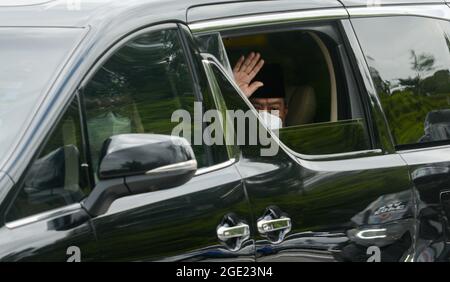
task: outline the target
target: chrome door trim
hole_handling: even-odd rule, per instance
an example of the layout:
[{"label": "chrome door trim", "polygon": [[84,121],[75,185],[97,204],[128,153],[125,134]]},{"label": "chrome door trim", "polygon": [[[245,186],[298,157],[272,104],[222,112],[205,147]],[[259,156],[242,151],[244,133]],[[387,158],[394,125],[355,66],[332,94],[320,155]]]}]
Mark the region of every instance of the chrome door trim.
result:
[{"label": "chrome door trim", "polygon": [[187,161],[170,165],[164,166],[151,170],[148,171],[144,174],[149,175],[163,173],[171,172],[181,170],[197,171],[197,161],[195,160],[190,160],[188,161]]},{"label": "chrome door trim", "polygon": [[289,12],[273,13],[232,17],[228,18],[209,20],[196,22],[189,24],[189,27],[193,33],[199,33],[217,31],[265,25],[309,21],[337,19],[349,18],[348,14],[345,8],[332,8],[328,9],[309,10]]},{"label": "chrome door trim", "polygon": [[398,152],[408,165],[415,165],[434,164],[441,163],[450,162],[450,145],[445,145],[443,146],[431,147],[414,149],[408,150],[402,150],[398,151]]},{"label": "chrome door trim", "polygon": [[450,21],[450,8],[446,4],[442,3],[443,4],[416,5],[387,6],[369,7],[361,7],[347,8],[350,18],[372,17],[401,16],[415,16],[432,18]]},{"label": "chrome door trim", "polygon": [[5,225],[8,229],[12,229],[37,222],[49,219],[55,217],[74,212],[82,209],[82,207],[80,203],[76,203],[74,204],[73,204],[56,209],[41,213],[27,217],[17,220],[6,223]]},{"label": "chrome door trim", "polygon": [[343,160],[347,159],[356,158],[369,157],[382,155],[383,153],[382,149],[372,149],[357,151],[353,151],[342,153],[331,154],[317,155],[307,155],[295,152],[295,151],[286,146],[285,145],[285,149],[290,151],[291,154],[301,159],[311,161],[322,161]]},{"label": "chrome door trim", "polygon": [[321,161],[314,161],[304,160],[297,158],[297,160],[302,167],[312,170],[323,172],[346,172],[366,170],[389,168],[406,166],[404,159],[398,154],[389,154],[374,156],[370,156],[348,159],[339,160]]},{"label": "chrome door trim", "polygon": [[222,169],[228,167],[232,165],[236,162],[236,159],[233,158],[229,160],[212,166],[198,169],[195,174],[195,176],[197,176],[205,174]]}]

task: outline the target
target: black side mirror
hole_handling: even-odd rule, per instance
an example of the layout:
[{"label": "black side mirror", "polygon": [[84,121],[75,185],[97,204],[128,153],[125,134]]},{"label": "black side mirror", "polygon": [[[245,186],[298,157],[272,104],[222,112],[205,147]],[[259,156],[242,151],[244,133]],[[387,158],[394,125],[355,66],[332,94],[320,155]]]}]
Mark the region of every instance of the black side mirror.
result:
[{"label": "black side mirror", "polygon": [[439,110],[435,110],[428,113],[425,119],[424,126],[424,135],[417,141],[420,143],[425,142],[444,141],[449,139],[450,135],[450,125],[449,121],[450,115],[450,109],[443,109]]},{"label": "black side mirror", "polygon": [[197,163],[190,144],[183,138],[171,136],[151,134],[126,134],[111,137],[105,141],[102,151],[102,156],[98,172],[100,181],[89,196],[82,204],[92,216],[97,216],[106,212],[113,201],[124,196],[133,195],[177,187],[189,181],[194,175],[197,169]]}]

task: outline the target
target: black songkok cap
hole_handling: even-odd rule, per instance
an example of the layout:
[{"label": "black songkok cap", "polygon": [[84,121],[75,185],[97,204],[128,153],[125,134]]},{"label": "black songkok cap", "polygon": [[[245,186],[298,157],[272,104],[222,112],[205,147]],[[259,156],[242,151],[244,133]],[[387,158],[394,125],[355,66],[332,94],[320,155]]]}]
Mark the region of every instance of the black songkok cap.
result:
[{"label": "black songkok cap", "polygon": [[254,81],[259,81],[265,85],[261,87],[249,98],[285,98],[285,92],[283,75],[281,66],[277,64],[265,64],[263,67],[254,79]]}]

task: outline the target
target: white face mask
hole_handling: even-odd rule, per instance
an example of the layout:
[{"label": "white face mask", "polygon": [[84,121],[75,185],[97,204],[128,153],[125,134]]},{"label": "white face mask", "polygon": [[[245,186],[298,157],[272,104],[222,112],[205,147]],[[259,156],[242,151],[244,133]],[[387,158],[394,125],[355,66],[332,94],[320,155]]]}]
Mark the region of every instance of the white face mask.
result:
[{"label": "white face mask", "polygon": [[260,111],[259,114],[260,117],[266,125],[270,130],[275,130],[279,129],[283,127],[282,121],[280,117],[273,115],[270,112],[266,111]]}]

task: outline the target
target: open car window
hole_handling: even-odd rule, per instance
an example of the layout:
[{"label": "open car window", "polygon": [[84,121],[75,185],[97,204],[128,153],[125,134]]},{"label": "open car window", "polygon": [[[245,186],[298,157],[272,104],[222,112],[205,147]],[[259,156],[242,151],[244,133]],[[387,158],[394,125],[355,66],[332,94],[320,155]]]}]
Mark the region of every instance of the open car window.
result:
[{"label": "open car window", "polygon": [[[273,97],[282,97],[286,110],[279,116],[282,121],[282,126],[279,130],[280,140],[288,147],[295,152],[302,155],[321,156],[364,151],[372,149],[372,144],[360,95],[355,85],[349,85],[354,82],[353,76],[343,65],[349,65],[343,44],[335,39],[340,39],[338,28],[331,24],[316,30],[310,27],[284,31],[265,29],[265,31],[246,32],[220,33],[222,44],[209,45],[209,52],[216,56],[226,69],[232,69],[241,56],[246,56],[252,52],[260,54],[264,61],[264,66],[253,81],[261,81],[264,85],[248,99],[261,114],[271,110],[278,110],[280,106],[274,106],[269,103]],[[264,106],[258,101],[261,97],[270,99]],[[205,42],[207,35],[203,34],[198,39]],[[208,40],[216,39],[218,33],[214,33]],[[223,63],[226,57],[230,61]],[[331,37],[329,33],[335,33]]]}]

